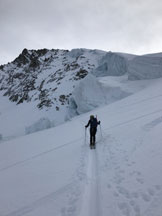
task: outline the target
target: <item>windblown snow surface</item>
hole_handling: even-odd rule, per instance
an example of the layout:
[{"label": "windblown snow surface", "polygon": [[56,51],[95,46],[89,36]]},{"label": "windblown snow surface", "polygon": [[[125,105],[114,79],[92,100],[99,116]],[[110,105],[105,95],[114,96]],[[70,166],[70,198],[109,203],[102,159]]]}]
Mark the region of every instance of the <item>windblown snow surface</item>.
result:
[{"label": "windblown snow surface", "polygon": [[[70,121],[56,127],[10,140],[11,141],[4,141],[0,143],[0,215],[3,216],[114,216],[162,216],[162,118],[162,97],[161,88],[162,78],[152,80],[148,87],[117,102],[101,107],[90,112],[76,117]],[[84,127],[88,120],[90,114],[97,115],[99,120],[101,120],[101,126],[98,127],[96,150],[89,150],[89,131]]]}]

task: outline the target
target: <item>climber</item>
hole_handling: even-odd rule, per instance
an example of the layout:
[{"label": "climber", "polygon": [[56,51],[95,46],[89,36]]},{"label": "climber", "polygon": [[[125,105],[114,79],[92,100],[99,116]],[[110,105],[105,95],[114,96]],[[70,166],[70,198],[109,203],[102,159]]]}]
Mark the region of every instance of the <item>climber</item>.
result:
[{"label": "climber", "polygon": [[96,118],[92,115],[91,115],[87,125],[85,125],[85,129],[86,128],[90,125],[90,148],[95,148],[95,143],[96,139],[95,136],[97,131],[97,127],[100,123],[100,121],[97,121],[97,116]]}]

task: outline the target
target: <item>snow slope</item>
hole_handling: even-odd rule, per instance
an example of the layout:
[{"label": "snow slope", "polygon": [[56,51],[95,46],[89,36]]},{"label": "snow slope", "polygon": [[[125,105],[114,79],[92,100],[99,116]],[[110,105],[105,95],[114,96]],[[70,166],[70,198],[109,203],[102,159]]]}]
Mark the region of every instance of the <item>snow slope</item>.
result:
[{"label": "snow slope", "polygon": [[162,76],[162,60],[161,53],[157,53],[149,55],[140,56],[124,53],[107,52],[99,50],[81,49],[66,50],[52,49],[30,50],[24,49],[20,55],[12,62],[5,65],[0,65],[0,140],[6,140],[59,125],[69,120],[76,115],[92,110],[97,107],[109,104],[132,94],[146,87],[149,82],[148,80],[137,82],[137,80],[152,79],[158,78]]},{"label": "snow slope", "polygon": [[96,78],[90,74],[82,80],[76,85],[76,86],[72,92],[72,95],[69,102],[69,108],[62,107],[57,114],[55,108],[51,108],[48,110],[44,109],[38,110],[36,106],[37,102],[36,101],[28,103],[24,101],[24,102],[18,105],[12,102],[6,97],[3,96],[3,91],[0,92],[0,134],[2,134],[4,140],[12,139],[14,137],[22,136],[22,135],[31,133],[48,128],[53,127],[70,119],[75,116],[92,110],[97,107],[112,103],[130,95],[145,88],[150,85],[153,81],[152,80],[128,81],[128,75],[120,76],[108,76]]},{"label": "snow slope", "polygon": [[[81,115],[66,123],[53,128],[0,143],[0,215],[5,216],[67,216],[162,216],[162,210],[162,147],[161,143],[162,137],[162,100],[161,87],[162,79],[153,80],[148,87],[119,101],[95,110],[86,114]],[[101,127],[98,128],[97,139],[97,146],[96,150],[90,150],[88,144],[89,138],[89,134],[84,127],[91,113],[96,114],[101,121]]]}]

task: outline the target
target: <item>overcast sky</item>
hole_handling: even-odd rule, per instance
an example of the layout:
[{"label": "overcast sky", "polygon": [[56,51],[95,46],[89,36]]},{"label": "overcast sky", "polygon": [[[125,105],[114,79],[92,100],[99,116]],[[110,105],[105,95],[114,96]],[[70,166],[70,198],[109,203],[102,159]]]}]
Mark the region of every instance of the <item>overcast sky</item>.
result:
[{"label": "overcast sky", "polygon": [[49,48],[49,49],[56,48],[64,49],[81,48],[100,49],[108,51],[124,52],[129,53],[138,54],[162,52],[162,0],[0,0],[0,64],[3,64],[16,58],[24,48],[32,49]]}]

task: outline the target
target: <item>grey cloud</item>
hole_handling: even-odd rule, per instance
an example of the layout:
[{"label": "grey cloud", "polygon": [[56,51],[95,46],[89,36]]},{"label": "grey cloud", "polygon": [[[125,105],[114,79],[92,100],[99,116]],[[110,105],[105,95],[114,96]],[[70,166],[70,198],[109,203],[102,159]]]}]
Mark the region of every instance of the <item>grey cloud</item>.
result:
[{"label": "grey cloud", "polygon": [[[0,57],[2,56],[6,55],[16,57],[17,53],[25,47],[35,49],[47,47],[48,48],[63,48],[68,49],[80,47],[93,48],[116,51],[130,52],[134,53],[139,52],[146,52],[151,50],[154,52],[160,48],[156,44],[155,40],[161,43],[160,36],[162,36],[161,24],[162,17],[161,13],[162,9],[162,2],[159,0],[147,0],[101,0],[50,0],[0,0],[0,26],[1,30],[0,39]],[[2,62],[0,58],[0,63]]]}]

